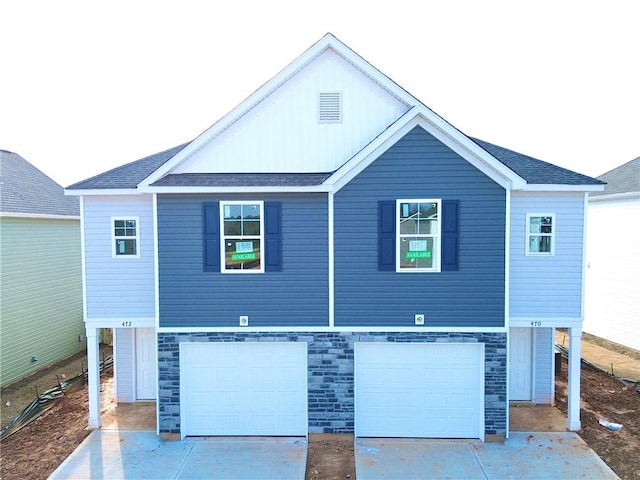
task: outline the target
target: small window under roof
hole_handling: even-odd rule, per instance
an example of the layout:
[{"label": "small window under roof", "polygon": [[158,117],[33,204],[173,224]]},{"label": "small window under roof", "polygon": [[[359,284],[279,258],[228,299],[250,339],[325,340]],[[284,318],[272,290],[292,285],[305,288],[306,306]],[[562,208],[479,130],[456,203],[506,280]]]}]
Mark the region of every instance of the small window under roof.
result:
[{"label": "small window under roof", "polygon": [[319,122],[324,123],[339,123],[342,119],[341,96],[341,92],[319,92]]}]

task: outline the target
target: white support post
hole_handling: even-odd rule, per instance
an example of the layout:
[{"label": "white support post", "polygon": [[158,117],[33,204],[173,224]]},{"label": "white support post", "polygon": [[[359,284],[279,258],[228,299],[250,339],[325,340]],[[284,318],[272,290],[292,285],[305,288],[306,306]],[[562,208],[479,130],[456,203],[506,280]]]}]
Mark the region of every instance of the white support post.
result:
[{"label": "white support post", "polygon": [[99,356],[99,329],[87,327],[86,330],[87,350],[88,384],[89,410],[89,428],[93,429],[97,429],[101,427],[100,387]]},{"label": "white support post", "polygon": [[582,331],[581,327],[573,327],[569,329],[570,342],[569,346],[568,371],[568,400],[567,398],[568,409],[567,428],[572,431],[576,431],[581,429],[580,411],[580,391],[581,359],[581,343]]}]

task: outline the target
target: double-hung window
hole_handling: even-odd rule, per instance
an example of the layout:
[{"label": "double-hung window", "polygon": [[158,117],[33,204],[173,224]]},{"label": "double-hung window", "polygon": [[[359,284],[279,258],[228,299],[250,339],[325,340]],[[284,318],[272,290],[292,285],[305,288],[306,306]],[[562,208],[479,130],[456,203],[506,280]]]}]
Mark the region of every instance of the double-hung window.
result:
[{"label": "double-hung window", "polygon": [[111,221],[112,227],[112,258],[127,257],[139,258],[140,254],[139,249],[139,217],[112,217]]},{"label": "double-hung window", "polygon": [[221,228],[222,236],[221,240],[222,272],[247,273],[264,273],[264,229],[263,218],[264,203],[260,201],[249,202],[245,201],[221,201],[220,205],[221,209]]},{"label": "double-hung window", "polygon": [[412,199],[406,200],[402,199],[396,201],[397,212],[396,217],[397,221],[396,230],[396,248],[397,272],[439,272],[441,263],[440,258],[441,232],[441,199]]},{"label": "double-hung window", "polygon": [[526,239],[526,255],[537,256],[553,256],[555,248],[555,214],[545,213],[540,214],[536,213],[528,213],[526,216],[526,228],[527,232]]}]

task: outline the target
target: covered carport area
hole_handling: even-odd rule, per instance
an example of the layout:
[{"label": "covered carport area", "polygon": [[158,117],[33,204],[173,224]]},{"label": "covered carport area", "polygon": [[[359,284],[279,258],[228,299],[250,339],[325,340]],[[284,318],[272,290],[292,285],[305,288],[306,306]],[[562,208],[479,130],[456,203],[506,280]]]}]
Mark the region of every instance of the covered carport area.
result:
[{"label": "covered carport area", "polygon": [[535,329],[540,328],[566,328],[569,339],[568,355],[567,408],[568,406],[566,426],[568,430],[573,431],[581,430],[580,407],[581,346],[582,334],[582,318],[575,319],[559,318],[555,319],[537,318],[511,318],[509,324],[510,327],[518,327]]},{"label": "covered carport area", "polygon": [[[93,429],[99,429],[103,425],[100,390],[100,345],[102,329],[113,329],[114,335],[113,357],[116,401],[131,404],[143,401],[147,403],[155,403],[157,388],[157,373],[155,318],[142,318],[130,319],[114,318],[112,319],[85,319],[85,331],[87,343],[87,376],[89,413],[88,428]],[[124,337],[115,333],[119,330],[128,333]],[[123,343],[122,338],[128,340]],[[126,390],[126,395],[121,392]]]}]

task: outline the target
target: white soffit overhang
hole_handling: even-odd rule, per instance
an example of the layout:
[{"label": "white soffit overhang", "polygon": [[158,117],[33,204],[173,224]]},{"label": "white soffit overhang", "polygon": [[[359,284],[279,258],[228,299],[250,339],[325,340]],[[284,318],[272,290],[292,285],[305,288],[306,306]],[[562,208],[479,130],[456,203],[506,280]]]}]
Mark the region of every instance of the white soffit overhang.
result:
[{"label": "white soffit overhang", "polygon": [[[589,196],[588,201],[591,202],[619,201],[624,200],[640,200],[640,192],[625,192],[623,193],[609,194],[605,195],[593,196]],[[599,191],[604,191],[604,185],[601,185]]]},{"label": "white soffit overhang", "polygon": [[130,188],[108,189],[97,189],[87,189],[69,190],[65,189],[63,193],[67,196],[102,196],[125,195],[138,195],[149,192],[142,191],[137,188]]}]

